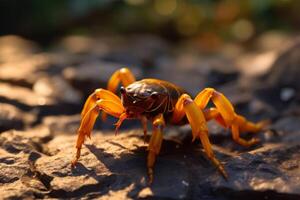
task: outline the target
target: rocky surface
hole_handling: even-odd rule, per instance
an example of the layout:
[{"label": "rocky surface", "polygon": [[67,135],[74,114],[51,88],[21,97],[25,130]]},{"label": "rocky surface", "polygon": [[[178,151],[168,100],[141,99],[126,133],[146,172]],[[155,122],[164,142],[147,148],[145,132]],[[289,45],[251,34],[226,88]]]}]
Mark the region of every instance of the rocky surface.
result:
[{"label": "rocky surface", "polygon": [[[43,53],[36,44],[15,36],[5,36],[0,39],[0,167],[0,193],[2,199],[30,199],[34,198],[57,199],[81,198],[86,199],[217,199],[300,199],[300,110],[298,94],[297,65],[298,45],[291,47],[274,59],[274,64],[269,67],[270,72],[267,81],[272,80],[268,91],[264,88],[258,88],[260,79],[256,76],[257,71],[243,68],[239,59],[234,60],[232,55],[228,57],[228,49],[222,53],[214,56],[200,56],[181,46],[175,51],[170,52],[171,46],[158,38],[150,36],[133,36],[128,39],[103,37],[99,39],[75,36],[65,38],[51,52]],[[191,143],[191,132],[189,126],[166,128],[161,152],[155,167],[155,179],[151,186],[147,185],[146,167],[147,145],[143,142],[142,131],[137,122],[125,121],[119,135],[115,136],[112,130],[115,119],[109,118],[105,124],[98,119],[91,140],[87,140],[83,148],[80,161],[75,168],[71,168],[70,164],[75,152],[76,131],[80,122],[80,112],[86,96],[97,87],[105,87],[109,75],[115,70],[124,65],[129,65],[138,78],[151,76],[172,81],[187,88],[193,95],[208,86],[219,88],[233,103],[237,111],[255,121],[266,118],[273,120],[269,129],[254,135],[261,139],[261,143],[250,148],[243,148],[232,141],[230,132],[221,128],[213,122],[209,122],[210,136],[216,156],[222,161],[229,175],[229,180],[223,179],[206,157],[199,141]],[[282,70],[292,74],[288,76],[277,76]],[[247,58],[248,52],[243,55],[239,52],[240,58]],[[251,138],[253,134],[246,134],[242,137]]]}]

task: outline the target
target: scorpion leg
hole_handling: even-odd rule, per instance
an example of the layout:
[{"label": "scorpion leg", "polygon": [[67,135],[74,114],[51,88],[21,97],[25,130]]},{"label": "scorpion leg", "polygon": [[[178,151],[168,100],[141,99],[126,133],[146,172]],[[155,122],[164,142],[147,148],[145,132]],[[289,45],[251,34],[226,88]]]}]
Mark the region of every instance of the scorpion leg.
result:
[{"label": "scorpion leg", "polygon": [[160,114],[154,118],[153,123],[153,132],[151,137],[150,140],[148,148],[147,166],[148,170],[149,182],[150,185],[153,181],[153,169],[155,162],[156,156],[159,154],[161,146],[163,139],[162,131],[165,126],[165,122],[162,114]]},{"label": "scorpion leg", "polygon": [[213,119],[217,122],[222,126],[225,128],[226,128],[226,126],[225,122],[220,113],[216,108],[211,108],[203,110],[203,113],[205,117],[206,121],[209,121]]},{"label": "scorpion leg", "polygon": [[239,131],[244,131],[257,132],[263,129],[267,125],[268,121],[262,121],[257,123],[253,123],[247,120],[243,117],[235,113],[233,106],[230,102],[222,93],[218,92],[212,88],[206,88],[195,97],[195,102],[199,108],[204,109],[207,105],[210,99],[211,99],[214,104],[217,108],[210,110],[206,111],[206,120],[213,118],[222,125],[227,128],[229,127],[231,128],[233,140],[239,144],[246,147],[250,146],[259,142],[258,138],[254,138],[248,141],[244,139],[240,138]]},{"label": "scorpion leg", "polygon": [[144,139],[144,143],[146,143],[147,131],[147,118],[143,116],[141,118],[142,128],[143,126]]},{"label": "scorpion leg", "polygon": [[[244,132],[248,131],[249,132],[254,132],[254,133],[259,131],[263,128],[269,124],[269,120],[264,120],[260,122],[256,123],[251,122],[246,120],[243,116],[237,115],[238,124],[240,124],[239,129],[240,131]],[[215,108],[210,108],[206,110],[204,110],[204,113],[206,121],[208,121],[212,119],[214,119],[221,125],[226,128],[226,124],[218,110]]]},{"label": "scorpion leg", "polygon": [[84,113],[84,116],[82,117],[80,126],[78,130],[78,136],[76,146],[77,150],[75,158],[72,162],[72,166],[74,166],[80,157],[80,152],[86,136],[89,138],[95,122],[98,115],[101,110],[113,116],[118,118],[123,115],[124,115],[125,111],[124,107],[123,106],[119,101],[115,101],[114,99],[101,99],[97,101],[96,101],[94,105],[93,106],[89,105],[90,109]]},{"label": "scorpion leg", "polygon": [[109,99],[114,101],[119,104],[121,104],[121,101],[119,97],[113,93],[108,90],[103,89],[99,88],[100,89],[96,89],[87,99],[82,110],[81,114],[81,118],[83,118],[88,111],[93,107],[96,105],[97,100],[102,99]]},{"label": "scorpion leg", "polygon": [[183,103],[185,99],[190,98],[190,96],[186,94],[184,94],[180,96],[175,106],[175,108],[173,112],[172,118],[171,120],[173,124],[177,124],[178,123],[182,120],[185,115],[185,113],[183,107]]},{"label": "scorpion leg", "polygon": [[135,82],[135,78],[132,72],[127,68],[122,68],[119,70],[115,71],[108,82],[108,86],[107,89],[112,92],[115,93],[116,93],[116,90],[120,82],[121,82],[124,87],[125,87],[134,82]]},{"label": "scorpion leg", "polygon": [[208,130],[205,117],[202,111],[191,98],[188,94],[183,94],[179,99],[176,104],[173,117],[174,122],[175,122],[186,115],[192,129],[193,139],[199,138],[202,144],[204,149],[207,156],[217,168],[224,177],[227,178],[227,174],[223,166],[220,162],[215,156],[212,149],[211,144],[208,137]]},{"label": "scorpion leg", "polygon": [[[176,124],[182,120],[182,119],[185,115],[185,113],[183,109],[183,103],[184,99],[189,98],[190,98],[190,96],[186,94],[183,94],[179,99],[176,104],[175,107],[172,118],[172,123]],[[225,127],[226,127],[226,125],[222,117],[219,112],[216,108],[211,108],[207,110],[202,111],[205,117],[206,121],[208,121],[212,119],[214,119],[221,125]]]},{"label": "scorpion leg", "polygon": [[[115,71],[111,77],[108,82],[107,90],[111,91],[111,92],[116,94],[118,86],[119,86],[120,82],[125,87],[134,82],[135,82],[135,78],[132,72],[127,68],[122,68],[116,71]],[[102,117],[101,115],[103,121],[106,121],[107,116],[106,113],[102,113]]]},{"label": "scorpion leg", "polygon": [[227,178],[228,177],[226,172],[223,166],[220,162],[215,156],[212,149],[211,144],[208,137],[208,130],[205,118],[203,113],[196,104],[191,98],[185,97],[183,103],[183,107],[187,117],[192,129],[193,137],[194,141],[198,136],[200,139],[207,156],[213,163],[218,169],[225,178]]}]

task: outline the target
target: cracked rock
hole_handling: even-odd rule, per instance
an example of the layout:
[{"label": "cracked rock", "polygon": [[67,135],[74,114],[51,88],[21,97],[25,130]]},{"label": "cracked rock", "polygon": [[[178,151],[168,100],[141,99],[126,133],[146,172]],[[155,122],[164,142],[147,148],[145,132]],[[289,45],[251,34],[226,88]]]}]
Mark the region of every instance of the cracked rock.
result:
[{"label": "cracked rock", "polygon": [[[81,197],[92,198],[116,198],[121,196],[127,198],[196,199],[203,197],[218,199],[235,197],[249,191],[249,196],[266,196],[270,198],[275,198],[283,194],[288,197],[300,196],[299,192],[300,166],[299,143],[293,143],[289,145],[277,144],[268,144],[249,152],[230,154],[219,148],[214,148],[216,155],[224,164],[230,178],[226,182],[212,164],[204,155],[200,143],[187,145],[187,141],[180,143],[169,140],[164,140],[155,168],[154,184],[147,186],[146,159],[147,153],[141,130],[125,131],[116,136],[112,134],[105,134],[94,131],[92,139],[86,141],[81,153],[81,157],[75,168],[71,168],[70,163],[75,153],[75,147],[76,135],[71,136],[61,132],[54,137],[45,129],[43,133],[37,130],[22,131],[9,131],[1,134],[0,138],[1,144],[1,155],[0,166],[1,180],[10,191],[19,192],[20,199],[29,195],[51,198],[77,198]],[[19,187],[12,190],[11,184]],[[5,195],[13,194],[12,192]]]}]

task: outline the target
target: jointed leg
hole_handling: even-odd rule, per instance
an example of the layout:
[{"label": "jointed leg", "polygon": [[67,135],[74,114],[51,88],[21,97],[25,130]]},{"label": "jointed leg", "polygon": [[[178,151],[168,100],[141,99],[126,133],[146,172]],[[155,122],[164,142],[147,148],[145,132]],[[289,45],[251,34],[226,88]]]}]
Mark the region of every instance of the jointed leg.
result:
[{"label": "jointed leg", "polygon": [[228,99],[221,93],[217,92],[215,89],[211,88],[206,88],[196,96],[194,100],[198,107],[203,110],[207,105],[209,101],[210,100],[214,101],[213,102],[220,114],[223,118],[228,128],[232,123],[234,119],[236,114],[235,115],[234,109],[232,105]]},{"label": "jointed leg", "polygon": [[135,78],[131,71],[127,68],[122,68],[119,70],[115,71],[108,82],[108,86],[107,89],[112,92],[115,93],[117,88],[120,83],[121,82],[124,87],[125,87],[134,82],[135,82]]},{"label": "jointed leg", "polygon": [[261,130],[269,124],[271,122],[268,120],[264,120],[257,123],[253,123],[249,121],[248,121],[242,116],[238,115],[236,119],[238,122],[239,125],[240,123],[239,130],[242,132],[246,132],[246,131],[250,132],[254,132],[254,133],[259,131]]},{"label": "jointed leg", "polygon": [[225,122],[220,113],[216,108],[211,108],[204,110],[203,113],[205,117],[206,121],[211,121],[209,120],[215,119],[216,121],[217,122],[222,126],[226,128],[226,126]]},{"label": "jointed leg", "polygon": [[193,139],[194,141],[197,137],[198,138],[200,139],[204,149],[207,156],[218,169],[225,178],[227,178],[227,174],[222,164],[218,161],[213,152],[211,146],[208,136],[208,130],[205,117],[203,113],[192,99],[186,94],[185,94],[180,97],[180,101],[177,102],[174,113],[178,115],[174,117],[173,116],[173,120],[183,113],[186,115],[192,129]]},{"label": "jointed leg", "polygon": [[[91,129],[92,131],[95,122],[98,115],[101,110],[115,117],[124,119],[127,116],[124,116],[125,110],[122,104],[121,103],[119,98],[115,99],[115,95],[112,93],[106,90],[100,89],[89,97],[86,103],[82,112],[82,117],[80,126],[78,130],[78,136],[76,146],[77,150],[75,158],[72,162],[72,166],[74,166],[78,160],[80,156],[81,147],[84,142],[86,136],[90,138]],[[98,97],[102,97],[105,99],[101,99],[96,101],[94,100],[95,96]]]},{"label": "jointed leg", "polygon": [[113,93],[107,90],[103,89],[99,88],[101,89],[97,89],[89,96],[84,105],[84,107],[81,113],[81,118],[83,118],[88,111],[93,107],[94,107],[97,101],[101,99],[109,99],[119,104],[121,104],[121,101],[119,97]]},{"label": "jointed leg", "polygon": [[141,121],[143,129],[144,137],[144,144],[146,142],[147,132],[147,119],[144,115],[142,118],[141,116]]},{"label": "jointed leg", "polygon": [[[239,115],[236,115],[236,121],[237,119],[239,126],[240,124],[239,129],[242,132],[254,132],[254,133],[259,131],[269,123],[269,121],[268,120],[264,120],[260,122],[256,123],[251,122],[246,120],[243,116]],[[205,110],[204,109],[204,114],[206,121],[208,121],[214,119],[221,125],[226,128],[226,124],[218,110],[215,108],[210,108]]]},{"label": "jointed leg", "polygon": [[149,182],[150,185],[153,181],[153,169],[155,162],[156,156],[159,154],[163,138],[162,132],[164,127],[165,127],[165,122],[162,114],[161,114],[154,118],[153,123],[153,132],[151,137],[150,140],[148,148],[147,166],[148,170]]},{"label": "jointed leg", "polygon": [[186,94],[184,94],[180,96],[175,106],[175,108],[173,112],[172,121],[173,124],[176,124],[182,120],[182,119],[185,115],[184,109],[183,108],[183,104],[185,99],[190,98],[190,96]]},{"label": "jointed leg", "polygon": [[246,120],[245,118],[235,113],[233,106],[230,102],[223,94],[216,91],[212,88],[206,88],[195,97],[195,102],[200,109],[204,109],[207,105],[210,99],[211,99],[215,106],[216,106],[216,110],[211,110],[206,112],[207,119],[212,118],[216,119],[220,124],[227,128],[231,128],[232,132],[233,140],[239,144],[245,146],[250,146],[257,143],[259,139],[254,139],[247,141],[244,139],[240,138],[239,133],[241,131],[259,132],[267,123],[264,121],[255,124]]},{"label": "jointed leg", "polygon": [[[117,91],[116,91],[120,83],[125,87],[134,82],[135,82],[135,78],[131,71],[127,68],[122,68],[119,70],[115,71],[109,80],[108,83],[107,90],[112,92],[112,93],[116,94]],[[107,116],[106,113],[102,113],[102,120],[105,121]]]}]

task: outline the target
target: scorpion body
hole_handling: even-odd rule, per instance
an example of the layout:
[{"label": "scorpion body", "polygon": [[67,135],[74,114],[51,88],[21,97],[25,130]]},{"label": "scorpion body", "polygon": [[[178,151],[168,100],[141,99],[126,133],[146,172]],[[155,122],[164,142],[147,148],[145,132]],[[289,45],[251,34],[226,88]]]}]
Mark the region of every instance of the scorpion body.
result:
[{"label": "scorpion body", "polygon": [[[144,79],[133,83],[129,85],[125,88],[121,86],[121,100],[123,105],[126,109],[128,116],[133,116],[133,118],[137,118],[137,114],[145,117],[149,120],[152,120],[156,116],[161,113],[163,113],[163,116],[167,124],[180,125],[187,123],[186,117],[181,119],[183,120],[176,122],[172,121],[173,112],[174,112],[176,104],[181,95],[188,93],[180,87],[166,81],[155,79]],[[141,113],[138,112],[139,108],[143,112]],[[134,106],[131,105],[134,104]]]}]

